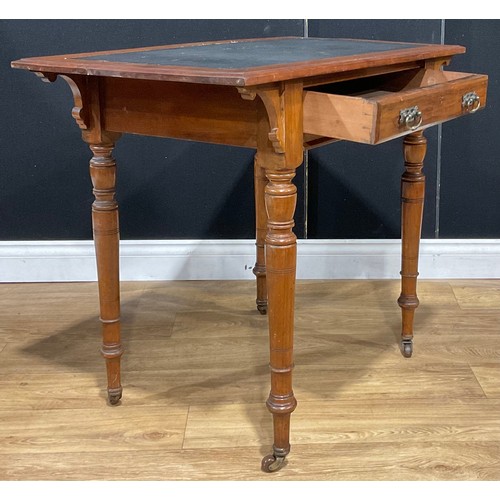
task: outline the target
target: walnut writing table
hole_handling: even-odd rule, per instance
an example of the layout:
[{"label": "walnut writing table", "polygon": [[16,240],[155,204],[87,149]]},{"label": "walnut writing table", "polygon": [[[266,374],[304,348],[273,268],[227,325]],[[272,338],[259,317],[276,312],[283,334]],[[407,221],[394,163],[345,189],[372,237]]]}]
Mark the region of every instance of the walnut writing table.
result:
[{"label": "walnut writing table", "polygon": [[463,47],[359,40],[307,38],[275,38],[202,43],[23,59],[13,62],[12,67],[30,70],[50,82],[61,76],[70,86],[74,99],[73,116],[93,154],[89,167],[95,195],[92,216],[97,262],[103,342],[101,350],[106,361],[109,403],[116,404],[123,394],[120,379],[120,331],[118,206],[115,200],[116,165],[111,152],[121,133],[150,135],[256,148],[255,171],[257,309],[269,315],[271,388],[267,406],[273,416],[274,430],[273,453],[262,460],[263,471],[279,470],[289,450],[290,416],[297,404],[292,388],[296,239],[293,231],[296,200],[295,171],[302,163],[304,149],[337,140],[376,144],[404,135],[404,172],[402,178],[402,288],[398,302],[402,309],[401,351],[406,358],[412,355],[413,319],[418,303],[416,291],[418,258],[425,184],[422,168],[427,145],[422,129],[482,108],[486,103],[487,76],[443,71],[453,55],[465,52]]}]

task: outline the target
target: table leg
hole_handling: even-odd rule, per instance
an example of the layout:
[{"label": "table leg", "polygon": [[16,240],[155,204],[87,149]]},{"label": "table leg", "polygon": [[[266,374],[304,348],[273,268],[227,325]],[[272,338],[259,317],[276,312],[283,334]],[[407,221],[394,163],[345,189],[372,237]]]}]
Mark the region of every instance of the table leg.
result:
[{"label": "table leg", "polygon": [[265,170],[260,162],[257,154],[254,161],[254,180],[255,202],[256,228],[256,261],[253,272],[256,277],[257,285],[257,294],[256,303],[258,311],[264,315],[267,313],[268,302],[267,297],[266,271],[265,260],[265,240],[267,229],[267,215],[265,203],[265,188],[267,184],[267,178],[265,174]]},{"label": "table leg", "polygon": [[290,430],[290,417],[297,404],[292,389],[294,309],[296,263],[296,238],[292,230],[294,223],[293,219],[296,203],[297,191],[292,181],[295,175],[295,170],[272,171],[266,168],[266,174],[269,181],[265,189],[265,200],[268,216],[268,230],[265,242],[269,310],[271,390],[267,402],[267,407],[273,415],[274,436],[273,453],[262,460],[263,471],[270,472],[279,469],[290,450],[289,434]]},{"label": "table leg", "polygon": [[422,172],[427,142],[421,130],[406,136],[404,140],[404,151],[405,171],[402,176],[401,188],[402,238],[401,294],[398,300],[398,304],[402,309],[402,322],[401,349],[404,357],[411,357],[413,350],[413,333],[414,313],[419,304],[417,293],[418,261],[425,191],[425,177]]},{"label": "table leg", "polygon": [[119,240],[118,205],[115,199],[116,164],[112,152],[115,144],[111,143],[89,144],[94,156],[90,161],[90,172],[95,200],[92,206],[92,220],[97,264],[100,310],[100,320],[102,324],[103,343],[101,351],[106,362],[108,386],[108,401],[113,405],[118,403],[122,395],[122,388],[120,378],[120,360],[122,353],[122,349],[120,341],[120,305],[119,282]]}]

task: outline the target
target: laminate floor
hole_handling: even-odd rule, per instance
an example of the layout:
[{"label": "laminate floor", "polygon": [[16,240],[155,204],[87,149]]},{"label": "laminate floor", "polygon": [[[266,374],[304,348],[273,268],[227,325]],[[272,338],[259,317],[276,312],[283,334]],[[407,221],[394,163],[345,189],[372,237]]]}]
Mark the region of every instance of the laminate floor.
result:
[{"label": "laminate floor", "polygon": [[123,341],[125,349],[122,365],[124,394],[122,403],[116,407],[106,405],[104,362],[99,354],[100,340],[96,283],[0,284],[0,480],[470,480],[500,480],[500,280],[420,281],[419,287],[420,306],[416,315],[414,356],[404,360],[398,349],[400,310],[396,303],[399,292],[398,281],[353,281],[301,281],[297,283],[294,389],[299,404],[292,416],[292,450],[285,467],[275,475],[260,472],[260,459],[272,449],[272,420],[264,404],[269,388],[267,318],[254,310],[254,283],[250,281],[200,282],[127,282],[122,284]]}]

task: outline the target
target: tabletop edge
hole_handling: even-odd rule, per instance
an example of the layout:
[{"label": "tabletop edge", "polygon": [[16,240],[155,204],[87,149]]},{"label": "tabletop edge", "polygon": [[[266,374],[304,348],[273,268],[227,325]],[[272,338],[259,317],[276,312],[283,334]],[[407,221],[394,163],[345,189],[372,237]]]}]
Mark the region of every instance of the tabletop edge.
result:
[{"label": "tabletop edge", "polygon": [[[143,64],[78,59],[86,54],[99,54],[122,53],[126,51],[137,51],[154,49],[151,47],[146,47],[113,51],[104,51],[54,56],[38,56],[19,59],[11,62],[12,68],[52,74],[76,74],[90,76],[176,81],[222,85],[248,86],[346,71],[385,64],[389,65],[413,60],[417,61],[442,57],[449,57],[466,52],[465,47],[458,45],[424,44],[411,44],[417,47],[406,48],[382,52],[360,54],[355,56],[344,56],[303,61],[292,64],[279,64],[238,68],[209,68],[197,66],[162,66]],[[304,37],[273,37],[269,38],[242,39],[237,41],[257,40],[299,39]],[[183,47],[193,45],[204,45],[198,41],[194,43],[156,46],[160,50],[165,47]],[[212,44],[230,42],[229,40],[206,42]],[[378,40],[363,40],[365,41],[382,42]],[[398,42],[404,45],[407,42]]]}]

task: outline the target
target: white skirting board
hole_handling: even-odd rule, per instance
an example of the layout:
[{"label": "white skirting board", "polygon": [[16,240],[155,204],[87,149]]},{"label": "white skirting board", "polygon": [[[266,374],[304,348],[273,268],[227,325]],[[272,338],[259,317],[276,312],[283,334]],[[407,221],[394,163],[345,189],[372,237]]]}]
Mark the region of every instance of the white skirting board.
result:
[{"label": "white skirting board", "polygon": [[[121,279],[125,281],[142,280],[222,280],[253,279],[252,268],[255,261],[253,240],[162,240],[128,241],[121,241],[120,252]],[[298,240],[298,279],[399,279],[401,245],[400,240]],[[0,242],[0,282],[96,281],[95,251],[92,241],[19,241],[15,242]],[[500,278],[500,239],[425,240],[421,241],[419,270],[421,279]]]}]

